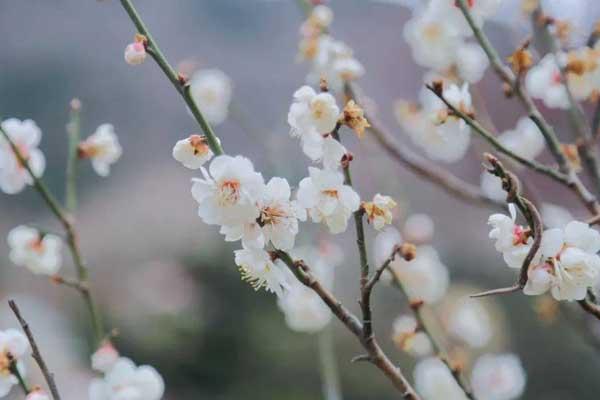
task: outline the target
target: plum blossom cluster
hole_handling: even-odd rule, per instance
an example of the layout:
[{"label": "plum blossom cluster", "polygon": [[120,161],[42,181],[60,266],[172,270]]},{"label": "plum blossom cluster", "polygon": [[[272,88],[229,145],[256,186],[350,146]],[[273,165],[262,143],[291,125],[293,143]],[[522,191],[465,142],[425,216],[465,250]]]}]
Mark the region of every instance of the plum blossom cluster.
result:
[{"label": "plum blossom cluster", "polygon": [[325,79],[333,90],[340,90],[344,83],[355,80],[364,74],[364,67],[353,55],[353,51],[347,44],[335,39],[328,33],[328,29],[333,20],[333,11],[328,7],[321,4],[314,7],[307,19],[302,25],[300,30],[301,38],[299,49],[299,59],[311,62],[311,70],[307,78],[307,83],[317,85],[321,79]]},{"label": "plum blossom cluster", "polygon": [[95,378],[91,383],[89,389],[89,400],[110,400],[119,399],[142,400],[160,400],[164,392],[164,382],[161,376],[153,367],[146,365],[136,366],[134,362],[127,358],[121,357],[117,351],[110,342],[105,342],[100,347],[91,357],[92,368],[103,374],[102,378]]},{"label": "plum blossom cluster", "polygon": [[[454,0],[429,0],[415,3],[412,8],[413,15],[404,28],[404,38],[409,45],[416,63],[437,73],[454,77],[464,82],[475,83],[481,80],[489,63],[486,55],[479,45],[469,40],[473,33]],[[468,1],[467,5],[477,24],[482,27],[485,20],[493,16],[500,4],[501,0],[479,0],[477,1]]]},{"label": "plum blossom cluster", "polygon": [[[600,271],[600,258],[597,254],[600,249],[600,234],[586,223],[574,220],[570,222],[563,228],[552,228],[544,231],[542,237],[541,244],[528,268],[528,280],[523,292],[529,295],[539,295],[549,291],[556,300],[583,300],[586,296],[587,290],[597,284]],[[509,207],[511,215],[495,214],[489,217],[489,223],[492,227],[490,238],[494,240],[496,250],[502,253],[505,263],[512,268],[521,268],[524,261],[531,248],[533,242],[530,230],[516,223],[516,216],[515,207],[511,203]]]}]

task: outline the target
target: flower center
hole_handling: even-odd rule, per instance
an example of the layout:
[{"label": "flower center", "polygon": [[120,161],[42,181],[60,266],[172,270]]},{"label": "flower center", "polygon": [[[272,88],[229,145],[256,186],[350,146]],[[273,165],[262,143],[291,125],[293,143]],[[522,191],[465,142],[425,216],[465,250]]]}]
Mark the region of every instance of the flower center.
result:
[{"label": "flower center", "polygon": [[433,41],[437,39],[441,36],[441,29],[439,25],[435,23],[431,23],[433,24],[429,24],[424,28],[423,33],[424,37],[428,39],[429,41]]},{"label": "flower center", "polygon": [[201,156],[207,154],[209,150],[205,137],[200,135],[191,135],[189,138],[189,142],[193,149],[195,157],[196,156]]},{"label": "flower center", "polygon": [[38,254],[39,254],[43,253],[44,249],[43,241],[42,240],[41,236],[31,240],[28,244],[28,248],[32,251]]},{"label": "flower center", "polygon": [[260,221],[261,227],[268,224],[273,225],[278,224],[280,219],[286,218],[288,216],[286,212],[280,208],[276,206],[268,206],[263,208],[261,212]]},{"label": "flower center", "polygon": [[227,180],[221,183],[220,187],[219,206],[225,206],[232,205],[238,202],[240,197],[240,182],[236,180]]},{"label": "flower center", "polygon": [[5,350],[5,351],[0,352],[0,376],[6,376],[11,374],[10,369],[12,362],[13,359],[11,355]]},{"label": "flower center", "polygon": [[314,119],[320,119],[324,116],[326,108],[325,102],[321,100],[317,100],[312,103],[311,108]]},{"label": "flower center", "polygon": [[561,84],[561,76],[560,71],[555,71],[552,73],[551,80],[552,84],[557,85]]},{"label": "flower center", "polygon": [[525,229],[521,226],[519,225],[515,225],[513,229],[513,244],[514,246],[522,244],[526,244],[529,236],[529,230]]},{"label": "flower center", "polygon": [[339,195],[337,190],[333,189],[329,189],[327,190],[323,190],[322,193],[326,196],[330,197],[335,198],[337,199]]}]

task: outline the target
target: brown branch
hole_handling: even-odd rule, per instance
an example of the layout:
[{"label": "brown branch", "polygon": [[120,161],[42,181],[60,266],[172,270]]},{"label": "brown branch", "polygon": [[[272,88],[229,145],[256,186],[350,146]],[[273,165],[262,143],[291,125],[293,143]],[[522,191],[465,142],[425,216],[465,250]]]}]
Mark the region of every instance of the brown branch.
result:
[{"label": "brown branch", "polygon": [[[338,299],[316,279],[304,262],[300,260],[294,261],[289,254],[283,251],[277,250],[273,254],[286,264],[302,284],[312,289],[325,303],[336,317],[355,335],[368,354],[368,360],[374,365],[381,370],[397,389],[401,392],[404,399],[411,400],[419,400],[420,398],[400,369],[395,365],[391,361],[382,350],[374,336],[365,337],[363,333],[363,326],[357,317],[344,307]],[[361,356],[360,360],[366,360],[365,356]]]},{"label": "brown branch", "polygon": [[[504,204],[484,194],[478,186],[468,183],[450,172],[446,169],[441,167],[422,156],[412,151],[407,147],[399,143],[381,121],[377,120],[372,114],[364,113],[371,126],[367,128],[372,134],[372,135],[383,148],[394,160],[408,168],[413,173],[431,182],[453,196],[467,202],[479,205],[489,206],[495,208],[503,208]],[[349,84],[345,84],[345,92],[347,97],[360,103],[361,102],[357,95],[356,87]]]},{"label": "brown branch", "polygon": [[14,300],[9,300],[9,305],[15,315],[27,337],[32,349],[32,356],[38,365],[47,383],[54,400],[60,400],[60,395],[55,382],[53,373],[50,372],[39,350],[39,349],[29,325],[23,317],[17,305]]},{"label": "brown branch", "polygon": [[582,309],[596,318],[600,320],[600,306],[597,305],[593,303],[593,302],[586,298],[587,299],[579,300],[578,303]]}]

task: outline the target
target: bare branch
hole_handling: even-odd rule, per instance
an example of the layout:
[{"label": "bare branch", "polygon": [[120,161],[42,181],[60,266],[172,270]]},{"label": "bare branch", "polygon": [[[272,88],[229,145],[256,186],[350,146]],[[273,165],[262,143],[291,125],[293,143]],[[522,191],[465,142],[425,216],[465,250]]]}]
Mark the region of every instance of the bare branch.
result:
[{"label": "bare branch", "polygon": [[60,395],[55,382],[53,373],[51,373],[39,350],[39,349],[29,325],[23,317],[17,305],[14,300],[9,300],[9,305],[15,315],[27,337],[32,349],[32,356],[38,365],[47,383],[54,400],[60,400]]}]

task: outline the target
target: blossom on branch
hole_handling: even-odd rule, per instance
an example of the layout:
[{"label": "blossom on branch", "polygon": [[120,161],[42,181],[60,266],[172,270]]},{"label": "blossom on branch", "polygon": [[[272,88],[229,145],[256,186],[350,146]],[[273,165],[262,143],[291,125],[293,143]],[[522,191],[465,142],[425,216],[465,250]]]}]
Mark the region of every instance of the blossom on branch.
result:
[{"label": "blossom on branch", "polygon": [[15,375],[13,375],[13,368],[17,368],[19,374],[24,375],[24,369],[22,359],[27,353],[30,347],[27,338],[19,331],[11,329],[0,331],[0,397],[6,396],[10,391],[13,385],[19,384]]},{"label": "blossom on branch", "polygon": [[16,265],[25,267],[35,274],[49,275],[53,275],[57,273],[61,266],[62,260],[61,252],[62,248],[62,242],[61,238],[53,234],[43,233],[34,228],[23,225],[14,228],[9,232],[7,240],[10,250],[10,259]]},{"label": "blossom on branch", "polygon": [[99,175],[105,177],[110,174],[110,166],[116,162],[122,155],[122,149],[117,136],[114,131],[113,125],[109,124],[101,124],[93,134],[79,144],[79,157],[83,159],[90,159],[94,170]]},{"label": "blossom on branch", "polygon": [[208,144],[206,137],[202,135],[196,135],[194,134],[185,139],[179,140],[175,145],[172,151],[173,157],[187,168],[192,169],[198,169],[213,157],[214,154]]},{"label": "blossom on branch", "polygon": [[526,375],[518,355],[510,354],[485,354],[478,358],[474,365],[471,380],[475,397],[479,400],[511,400],[519,398],[522,394],[524,390],[526,381]]},{"label": "blossom on branch", "polygon": [[190,93],[194,101],[203,114],[207,121],[214,125],[218,125],[224,122],[227,118],[232,97],[233,85],[230,78],[223,71],[216,69],[202,69],[195,72],[191,77],[189,81],[190,89]]},{"label": "blossom on branch", "polygon": [[122,357],[118,359],[111,369],[106,373],[102,379],[97,378],[92,381],[89,390],[89,400],[114,400],[118,399],[137,400],[160,400],[164,392],[164,381],[158,372],[152,367],[147,365],[137,366],[130,359]]},{"label": "blossom on branch", "polygon": [[[37,147],[41,139],[41,131],[34,121],[30,120],[21,121],[14,118],[10,118],[1,122],[0,126],[17,148],[20,155],[27,163],[36,177],[41,177],[45,169],[45,158],[43,154]],[[30,174],[14,152],[9,142],[2,136],[0,136],[0,189],[7,194],[14,194],[18,193],[24,189],[26,185],[33,185],[33,179]]]},{"label": "blossom on branch", "polygon": [[283,296],[283,292],[287,287],[286,274],[287,270],[286,266],[279,260],[273,261],[270,254],[262,249],[243,249],[235,251],[235,264],[239,267],[242,279],[247,282],[256,290],[263,288],[267,291],[274,293],[279,297]]}]

